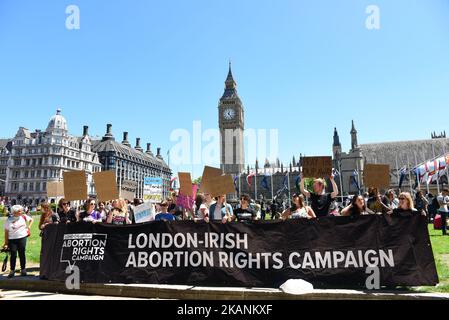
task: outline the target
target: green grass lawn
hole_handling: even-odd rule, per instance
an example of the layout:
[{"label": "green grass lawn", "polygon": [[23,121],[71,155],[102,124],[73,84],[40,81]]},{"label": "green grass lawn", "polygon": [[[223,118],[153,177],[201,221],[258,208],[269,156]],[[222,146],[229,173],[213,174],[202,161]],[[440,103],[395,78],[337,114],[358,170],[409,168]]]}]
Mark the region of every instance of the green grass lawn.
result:
[{"label": "green grass lawn", "polygon": [[[441,235],[441,231],[434,231],[433,226],[429,226],[429,231],[431,238],[432,245],[437,267],[440,283],[437,287],[426,287],[414,288],[412,290],[428,292],[442,292],[449,293],[449,236],[444,237]],[[27,262],[28,266],[39,265],[41,242],[38,228],[39,216],[33,217],[34,221],[31,232],[31,236],[28,241],[27,248]],[[3,234],[3,227],[5,218],[0,218],[0,227],[2,231],[2,235],[0,238],[0,245],[3,245],[4,241]]]}]

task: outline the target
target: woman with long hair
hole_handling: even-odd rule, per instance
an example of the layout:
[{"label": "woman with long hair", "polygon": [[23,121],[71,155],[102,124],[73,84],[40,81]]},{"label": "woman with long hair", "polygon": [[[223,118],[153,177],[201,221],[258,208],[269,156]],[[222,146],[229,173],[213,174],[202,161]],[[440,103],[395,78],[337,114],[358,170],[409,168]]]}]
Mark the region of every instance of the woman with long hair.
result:
[{"label": "woman with long hair", "polygon": [[292,207],[287,209],[283,212],[282,217],[283,220],[292,219],[312,219],[316,218],[316,216],[314,210],[310,207],[305,205],[304,196],[298,194],[294,194],[292,198]]},{"label": "woman with long hair", "polygon": [[393,216],[408,217],[409,217],[413,215],[421,214],[415,209],[414,204],[414,202],[410,193],[406,192],[404,192],[399,195],[399,207],[389,212],[387,212]]},{"label": "woman with long hair", "polygon": [[39,229],[42,230],[48,225],[51,224],[56,224],[60,222],[60,219],[57,213],[53,212],[52,208],[51,207],[48,203],[42,203],[41,206],[41,215],[39,225]]},{"label": "woman with long hair", "polygon": [[359,216],[361,215],[376,214],[366,206],[365,199],[362,195],[357,195],[352,198],[351,202],[347,207],[342,210],[341,215],[342,216]]}]

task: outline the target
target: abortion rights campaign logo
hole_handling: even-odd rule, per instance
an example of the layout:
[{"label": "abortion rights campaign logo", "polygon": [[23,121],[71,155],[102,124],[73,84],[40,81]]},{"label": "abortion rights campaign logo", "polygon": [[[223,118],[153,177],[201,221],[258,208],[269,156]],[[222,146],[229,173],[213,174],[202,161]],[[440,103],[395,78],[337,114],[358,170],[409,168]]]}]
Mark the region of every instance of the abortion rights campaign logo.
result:
[{"label": "abortion rights campaign logo", "polygon": [[67,262],[72,270],[75,264],[80,261],[98,262],[104,260],[105,250],[108,235],[104,234],[88,233],[90,234],[68,234],[64,235],[64,240],[62,248],[60,262],[62,263]]}]

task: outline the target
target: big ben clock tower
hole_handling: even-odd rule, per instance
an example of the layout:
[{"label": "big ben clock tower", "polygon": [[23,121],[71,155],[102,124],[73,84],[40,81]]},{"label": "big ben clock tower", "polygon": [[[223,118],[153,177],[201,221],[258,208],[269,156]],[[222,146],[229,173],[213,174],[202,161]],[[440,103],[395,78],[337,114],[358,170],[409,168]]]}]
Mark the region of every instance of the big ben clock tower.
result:
[{"label": "big ben clock tower", "polygon": [[221,157],[221,169],[227,174],[237,175],[243,173],[245,169],[244,142],[244,111],[242,103],[237,92],[237,85],[233,78],[231,67],[231,63],[230,62],[228,75],[225,84],[225,90],[223,95],[220,100],[218,109],[219,111],[219,118]]}]

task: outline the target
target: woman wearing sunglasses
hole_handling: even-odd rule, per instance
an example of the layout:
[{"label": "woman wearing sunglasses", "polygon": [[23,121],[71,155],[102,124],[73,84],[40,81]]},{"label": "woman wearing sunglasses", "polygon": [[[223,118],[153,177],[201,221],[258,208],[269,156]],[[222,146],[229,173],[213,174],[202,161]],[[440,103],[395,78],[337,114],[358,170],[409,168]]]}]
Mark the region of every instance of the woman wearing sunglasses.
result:
[{"label": "woman wearing sunglasses", "polygon": [[409,217],[411,216],[421,214],[415,209],[414,204],[414,202],[410,193],[406,192],[404,192],[399,195],[398,200],[399,198],[399,207],[389,212],[387,212],[393,216],[404,217]]},{"label": "woman wearing sunglasses", "polygon": [[96,210],[96,200],[94,199],[90,199],[85,202],[84,209],[86,211],[84,211],[80,213],[78,218],[78,222],[90,222],[95,224],[96,223],[101,223],[102,221],[101,213]]},{"label": "woman wearing sunglasses", "polygon": [[60,222],[60,223],[65,224],[70,223],[74,223],[78,220],[76,218],[76,214],[75,210],[71,209],[70,204],[71,203],[64,198],[60,200],[58,204],[58,208],[57,212],[59,216]]}]

